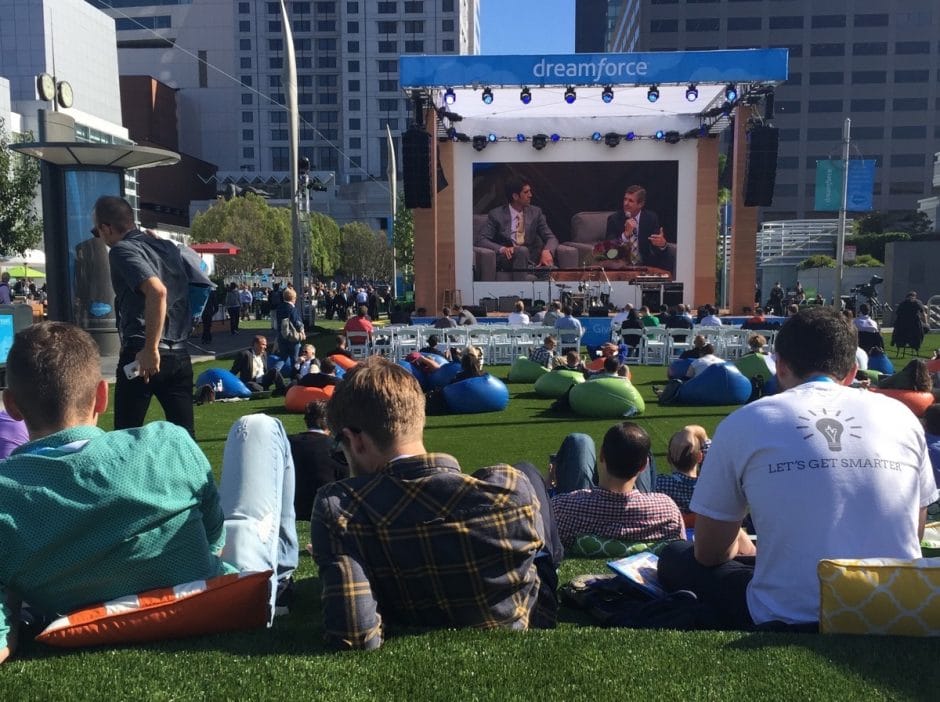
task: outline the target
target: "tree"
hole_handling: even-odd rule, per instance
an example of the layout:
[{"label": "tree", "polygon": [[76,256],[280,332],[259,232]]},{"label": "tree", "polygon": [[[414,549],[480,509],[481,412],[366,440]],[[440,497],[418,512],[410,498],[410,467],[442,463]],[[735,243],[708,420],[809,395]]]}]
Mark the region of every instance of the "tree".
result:
[{"label": "tree", "polygon": [[885,234],[895,232],[903,232],[915,237],[931,233],[931,223],[925,212],[917,210],[903,210],[884,212],[876,211],[864,215],[853,221],[854,235],[859,236]]},{"label": "tree", "polygon": [[325,214],[313,211],[309,216],[309,226],[310,238],[309,257],[310,267],[313,271],[322,276],[332,276],[340,265],[341,259],[341,244],[340,229],[335,220]]},{"label": "tree", "polygon": [[235,256],[221,256],[217,258],[216,269],[218,274],[224,276],[254,271],[272,266],[278,274],[290,274],[292,258],[292,243],[290,210],[282,207],[272,207],[260,196],[249,194],[226,201],[219,199],[206,211],[196,215],[191,228],[192,239],[199,243],[222,241],[233,243],[242,250]]},{"label": "tree", "polygon": [[[33,159],[17,153],[8,148],[11,141],[4,128],[4,121],[0,118],[0,256],[10,256],[22,253],[38,244],[42,235],[42,221],[35,209],[35,194],[40,181],[40,171],[38,162]],[[31,134],[24,134],[24,140],[32,140]]]},{"label": "tree", "polygon": [[413,211],[404,206],[404,201],[400,200],[393,227],[393,244],[395,248],[395,258],[398,269],[406,283],[412,283],[414,276],[414,226]]},{"label": "tree", "polygon": [[342,240],[341,252],[342,270],[351,277],[370,280],[390,280],[392,273],[392,252],[385,235],[370,228],[363,222],[354,222],[342,226],[340,232]]}]

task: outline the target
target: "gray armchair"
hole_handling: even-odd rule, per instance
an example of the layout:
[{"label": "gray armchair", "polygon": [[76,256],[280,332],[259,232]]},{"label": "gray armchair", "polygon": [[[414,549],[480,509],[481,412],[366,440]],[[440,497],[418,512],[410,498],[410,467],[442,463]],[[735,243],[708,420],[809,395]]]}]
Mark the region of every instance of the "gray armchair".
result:
[{"label": "gray armchair", "polygon": [[[514,273],[496,270],[496,252],[492,250],[479,245],[485,229],[488,217],[487,215],[473,214],[473,237],[474,281],[504,281],[521,280],[530,281],[535,279],[535,275],[531,273]],[[558,244],[555,255],[555,266],[562,268],[574,268],[579,266],[578,259],[578,250],[564,244]]]},{"label": "gray armchair", "polygon": [[558,257],[560,268],[572,268],[586,265],[590,265],[594,262],[593,247],[606,238],[606,227],[607,219],[614,211],[583,211],[575,214],[571,220],[570,233],[571,239],[565,243],[565,248],[572,251],[573,259],[570,263],[566,262],[561,252]]}]

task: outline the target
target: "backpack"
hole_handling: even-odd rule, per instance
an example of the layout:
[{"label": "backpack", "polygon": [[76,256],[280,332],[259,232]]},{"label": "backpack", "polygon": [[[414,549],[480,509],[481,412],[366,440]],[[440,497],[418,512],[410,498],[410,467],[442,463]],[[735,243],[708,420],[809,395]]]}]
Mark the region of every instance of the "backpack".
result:
[{"label": "backpack", "polygon": [[305,341],[305,335],[302,328],[299,330],[294,327],[289,317],[285,317],[280,321],[279,331],[280,337],[286,341],[293,343],[299,343]]}]

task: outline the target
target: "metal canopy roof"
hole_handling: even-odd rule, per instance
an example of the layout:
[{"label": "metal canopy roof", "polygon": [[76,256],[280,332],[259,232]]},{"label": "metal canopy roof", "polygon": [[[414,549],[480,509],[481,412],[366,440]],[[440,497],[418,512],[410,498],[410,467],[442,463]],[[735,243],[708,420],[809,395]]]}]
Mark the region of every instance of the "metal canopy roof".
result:
[{"label": "metal canopy roof", "polygon": [[80,142],[34,142],[9,145],[11,149],[58,166],[91,166],[121,168],[130,170],[150,167],[175,165],[181,159],[178,153],[158,148],[130,145],[86,143]]}]

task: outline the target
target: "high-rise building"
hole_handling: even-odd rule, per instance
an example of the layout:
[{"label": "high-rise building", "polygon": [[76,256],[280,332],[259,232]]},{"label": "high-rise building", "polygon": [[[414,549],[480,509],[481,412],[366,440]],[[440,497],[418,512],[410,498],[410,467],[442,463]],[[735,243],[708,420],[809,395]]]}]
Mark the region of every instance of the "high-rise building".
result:
[{"label": "high-rise building", "polygon": [[576,0],[575,17],[575,53],[629,52],[634,51],[638,40],[639,23],[642,0]]},{"label": "high-rise building", "polygon": [[[220,166],[218,178],[257,184],[283,198],[289,164],[288,128],[282,77],[285,54],[279,2],[214,0],[87,0],[115,18],[121,75],[149,75],[178,90],[181,149]],[[313,170],[335,172],[338,186],[387,179],[387,124],[396,141],[412,117],[411,107],[398,85],[398,57],[402,54],[478,53],[479,47],[478,0],[292,0],[286,3],[292,29],[298,72],[301,154],[309,157]]]},{"label": "high-rise building", "polygon": [[[935,0],[908,0],[892,3],[875,0],[832,0],[824,4],[808,0],[610,0],[607,17],[638,17],[636,51],[657,51],[783,47],[790,51],[790,79],[776,89],[775,125],[781,129],[774,205],[764,209],[763,220],[832,216],[814,210],[816,160],[841,157],[841,137],[844,118],[852,118],[852,157],[876,159],[874,208],[880,210],[910,210],[931,193],[933,154],[940,149],[940,7]],[[623,42],[609,20],[603,46],[610,51],[628,50],[629,42]]]}]

